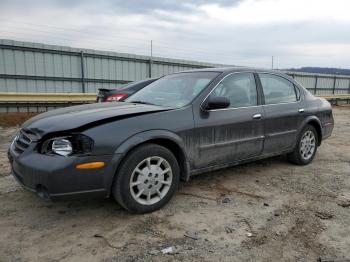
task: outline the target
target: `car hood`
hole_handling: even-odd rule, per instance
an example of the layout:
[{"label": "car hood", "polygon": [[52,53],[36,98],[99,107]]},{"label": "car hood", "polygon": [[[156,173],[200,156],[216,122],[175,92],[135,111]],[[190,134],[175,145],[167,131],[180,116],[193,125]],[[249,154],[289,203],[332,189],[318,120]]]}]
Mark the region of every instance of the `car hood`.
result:
[{"label": "car hood", "polygon": [[75,130],[83,130],[89,127],[130,117],[164,111],[170,110],[173,108],[150,105],[121,102],[119,103],[99,103],[75,106],[68,107],[50,111],[36,116],[30,119],[23,124],[22,128],[27,131],[34,134],[39,137],[41,137],[49,133],[55,132]]}]

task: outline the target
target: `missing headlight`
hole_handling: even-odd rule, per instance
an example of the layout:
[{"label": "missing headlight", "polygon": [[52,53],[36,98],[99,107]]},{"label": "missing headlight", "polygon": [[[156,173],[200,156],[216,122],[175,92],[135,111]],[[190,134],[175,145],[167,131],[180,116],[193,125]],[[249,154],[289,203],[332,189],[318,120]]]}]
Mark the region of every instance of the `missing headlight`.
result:
[{"label": "missing headlight", "polygon": [[93,140],[86,135],[78,134],[74,134],[66,136],[54,137],[46,140],[42,145],[40,152],[46,154],[56,154],[64,156],[68,156],[76,154],[86,154],[92,151],[93,145]]},{"label": "missing headlight", "polygon": [[71,142],[67,139],[64,139],[60,138],[58,139],[54,139],[52,142],[51,148],[53,152],[59,155],[66,156],[68,156],[73,153],[73,147]]}]

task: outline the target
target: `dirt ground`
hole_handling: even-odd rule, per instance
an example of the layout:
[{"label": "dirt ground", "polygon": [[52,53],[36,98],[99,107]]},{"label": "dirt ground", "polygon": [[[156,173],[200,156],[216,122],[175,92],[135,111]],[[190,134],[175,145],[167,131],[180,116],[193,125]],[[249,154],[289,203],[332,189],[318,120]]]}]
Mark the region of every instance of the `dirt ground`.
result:
[{"label": "dirt ground", "polygon": [[[312,164],[302,167],[289,164],[284,157],[278,157],[194,177],[189,182],[182,185],[170,203],[162,209],[151,214],[141,215],[132,215],[123,210],[112,200],[91,200],[68,202],[47,202],[28,192],[21,189],[10,175],[6,156],[7,144],[17,128],[0,128],[0,261],[204,261],[343,261],[350,258],[350,108],[334,108],[335,126],[333,136],[325,141],[320,148]],[[172,252],[164,255],[161,250],[172,247]]]}]

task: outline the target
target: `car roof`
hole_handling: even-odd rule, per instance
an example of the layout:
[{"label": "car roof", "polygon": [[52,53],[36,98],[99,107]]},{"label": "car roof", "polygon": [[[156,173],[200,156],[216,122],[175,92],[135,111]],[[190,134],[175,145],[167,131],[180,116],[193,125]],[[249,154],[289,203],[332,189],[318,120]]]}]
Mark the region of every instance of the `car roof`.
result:
[{"label": "car roof", "polygon": [[179,72],[177,73],[194,72],[217,72],[224,73],[243,72],[248,72],[246,71],[255,72],[265,72],[279,74],[283,74],[283,72],[277,70],[265,69],[261,68],[245,67],[220,67],[216,68],[205,68],[189,70]]}]

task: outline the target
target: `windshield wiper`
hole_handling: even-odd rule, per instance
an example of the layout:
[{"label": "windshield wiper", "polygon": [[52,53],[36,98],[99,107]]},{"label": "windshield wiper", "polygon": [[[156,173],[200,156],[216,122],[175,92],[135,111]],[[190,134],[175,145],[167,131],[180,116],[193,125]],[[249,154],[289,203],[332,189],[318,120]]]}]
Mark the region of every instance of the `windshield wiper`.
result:
[{"label": "windshield wiper", "polygon": [[149,105],[156,105],[154,104],[149,102],[143,101],[127,101],[130,103],[144,104]]}]

